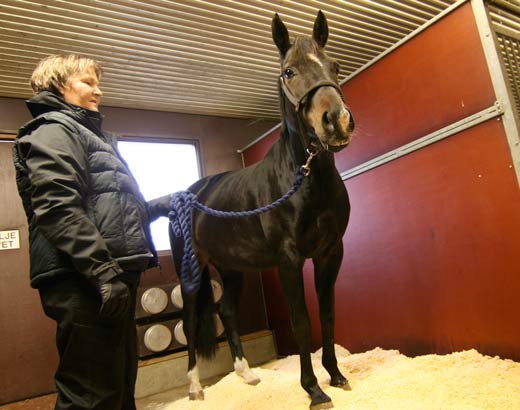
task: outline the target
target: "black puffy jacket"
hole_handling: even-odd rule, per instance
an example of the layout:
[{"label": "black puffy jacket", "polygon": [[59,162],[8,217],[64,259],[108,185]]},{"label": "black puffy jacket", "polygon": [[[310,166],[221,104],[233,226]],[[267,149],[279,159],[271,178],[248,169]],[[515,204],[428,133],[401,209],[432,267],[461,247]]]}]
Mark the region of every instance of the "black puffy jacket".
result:
[{"label": "black puffy jacket", "polygon": [[156,264],[157,260],[149,229],[149,223],[162,213],[156,203],[147,204],[125,162],[117,151],[115,137],[101,130],[101,118],[99,114],[67,103],[61,98],[49,92],[41,92],[27,102],[34,119],[23,126],[18,133],[13,152],[17,183],[29,224],[31,268],[31,286],[35,288],[65,275],[82,274],[94,285],[98,285],[126,271],[141,271]]}]

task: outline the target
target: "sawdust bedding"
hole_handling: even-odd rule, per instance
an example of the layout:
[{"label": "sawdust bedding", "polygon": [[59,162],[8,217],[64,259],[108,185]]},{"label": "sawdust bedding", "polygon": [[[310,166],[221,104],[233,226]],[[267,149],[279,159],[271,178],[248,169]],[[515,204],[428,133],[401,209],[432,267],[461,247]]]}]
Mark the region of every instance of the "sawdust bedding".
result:
[{"label": "sawdust bedding", "polygon": [[[321,349],[312,355],[313,365],[321,387],[331,397],[335,409],[350,410],[478,410],[484,409],[509,410],[520,410],[520,363],[482,355],[475,350],[464,351],[447,355],[426,355],[413,358],[406,357],[395,350],[384,350],[379,348],[360,354],[352,354],[338,345],[336,349],[340,369],[348,379],[353,390],[346,391],[328,386],[329,377],[321,364]],[[217,383],[205,388],[205,401],[190,401],[186,398],[162,405],[160,410],[308,410],[310,401],[309,397],[299,385],[299,356],[290,356],[253,369],[262,381],[256,386],[246,385],[233,371]]]}]

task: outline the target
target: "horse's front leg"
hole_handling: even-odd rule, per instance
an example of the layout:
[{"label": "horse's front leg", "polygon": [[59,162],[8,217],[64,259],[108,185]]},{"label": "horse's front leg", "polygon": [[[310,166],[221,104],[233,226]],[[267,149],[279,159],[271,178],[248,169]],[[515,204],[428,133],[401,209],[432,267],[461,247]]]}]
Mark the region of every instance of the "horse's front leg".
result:
[{"label": "horse's front leg", "polygon": [[247,384],[254,385],[260,383],[260,378],[251,370],[243,352],[243,348],[238,331],[237,315],[239,302],[243,281],[243,273],[236,271],[225,271],[219,269],[223,283],[223,295],[219,305],[219,315],[224,326],[232,357],[236,374],[242,378]]},{"label": "horse's front leg", "polygon": [[334,314],[335,300],[334,287],[341,263],[343,255],[343,247],[341,239],[329,252],[313,259],[315,271],[315,287],[317,292],[319,307],[319,312],[322,334],[322,346],[323,350],[322,363],[325,368],[331,376],[331,385],[337,387],[341,387],[346,390],[351,390],[347,380],[338,369],[334,346],[334,335],[335,313]]},{"label": "horse's front leg", "polygon": [[333,408],[332,400],[323,392],[318,383],[312,367],[311,356],[311,340],[310,321],[305,301],[303,277],[302,271],[303,261],[295,265],[283,265],[279,266],[279,275],[284,292],[289,306],[292,331],[299,347],[299,351],[301,371],[301,377],[300,381],[303,388],[311,397],[310,410]]}]

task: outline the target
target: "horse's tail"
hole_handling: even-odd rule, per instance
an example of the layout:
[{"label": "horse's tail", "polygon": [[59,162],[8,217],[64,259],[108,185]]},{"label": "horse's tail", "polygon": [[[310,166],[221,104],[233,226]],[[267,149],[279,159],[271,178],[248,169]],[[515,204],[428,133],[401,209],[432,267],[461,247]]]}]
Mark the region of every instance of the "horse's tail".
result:
[{"label": "horse's tail", "polygon": [[[202,357],[211,358],[215,356],[216,348],[216,325],[214,317],[215,307],[210,279],[209,269],[206,265],[202,270],[200,277],[200,286],[196,293],[196,300],[191,306],[195,305],[195,316],[189,314],[184,316],[185,320],[196,320],[195,343],[195,347],[197,351]],[[182,266],[182,261],[184,250],[184,239],[175,235],[172,228],[172,224],[169,224],[169,235],[174,265],[182,286],[183,286],[181,276]],[[184,309],[187,309],[187,302],[185,302]]]},{"label": "horse's tail", "polygon": [[198,353],[205,358],[212,358],[215,356],[216,348],[216,339],[215,306],[213,296],[213,292],[210,280],[210,276],[208,266],[206,266],[201,273],[201,283],[197,298],[197,318],[196,341],[196,348]]}]

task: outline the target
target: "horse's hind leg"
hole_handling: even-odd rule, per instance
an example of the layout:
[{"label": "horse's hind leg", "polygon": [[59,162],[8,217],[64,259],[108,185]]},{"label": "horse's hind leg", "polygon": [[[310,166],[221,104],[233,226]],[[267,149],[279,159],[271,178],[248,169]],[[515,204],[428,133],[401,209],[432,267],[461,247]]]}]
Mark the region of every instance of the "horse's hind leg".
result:
[{"label": "horse's hind leg", "polygon": [[237,319],[239,302],[243,281],[243,273],[235,271],[222,271],[220,272],[223,283],[223,295],[219,305],[219,315],[224,326],[234,365],[235,372],[247,383],[254,386],[260,382],[260,378],[251,370],[243,352],[243,348],[238,331]]},{"label": "horse's hind leg", "polygon": [[[189,382],[189,396],[190,400],[204,400],[204,393],[200,383],[199,372],[196,362],[196,295],[186,296],[183,291],[183,310],[182,314],[183,320],[183,331],[186,337],[188,352],[188,370],[187,375]],[[173,232],[171,226],[169,226],[170,243],[176,272],[180,275],[181,269],[181,264],[183,252],[183,242],[182,238],[177,238]]]},{"label": "horse's hind leg", "polygon": [[334,313],[334,286],[343,256],[343,247],[340,241],[330,252],[318,258],[313,259],[315,271],[315,287],[317,292],[319,307],[319,311],[322,333],[322,343],[323,347],[322,364],[331,376],[331,386],[340,387],[346,390],[351,390],[347,380],[338,369],[334,346],[334,324],[335,320]]},{"label": "horse's hind leg", "polygon": [[188,370],[187,375],[189,383],[189,400],[204,400],[204,392],[200,380],[198,367],[196,361],[196,329],[197,325],[196,308],[196,296],[188,296],[183,294],[183,330],[187,339],[188,355]]}]

